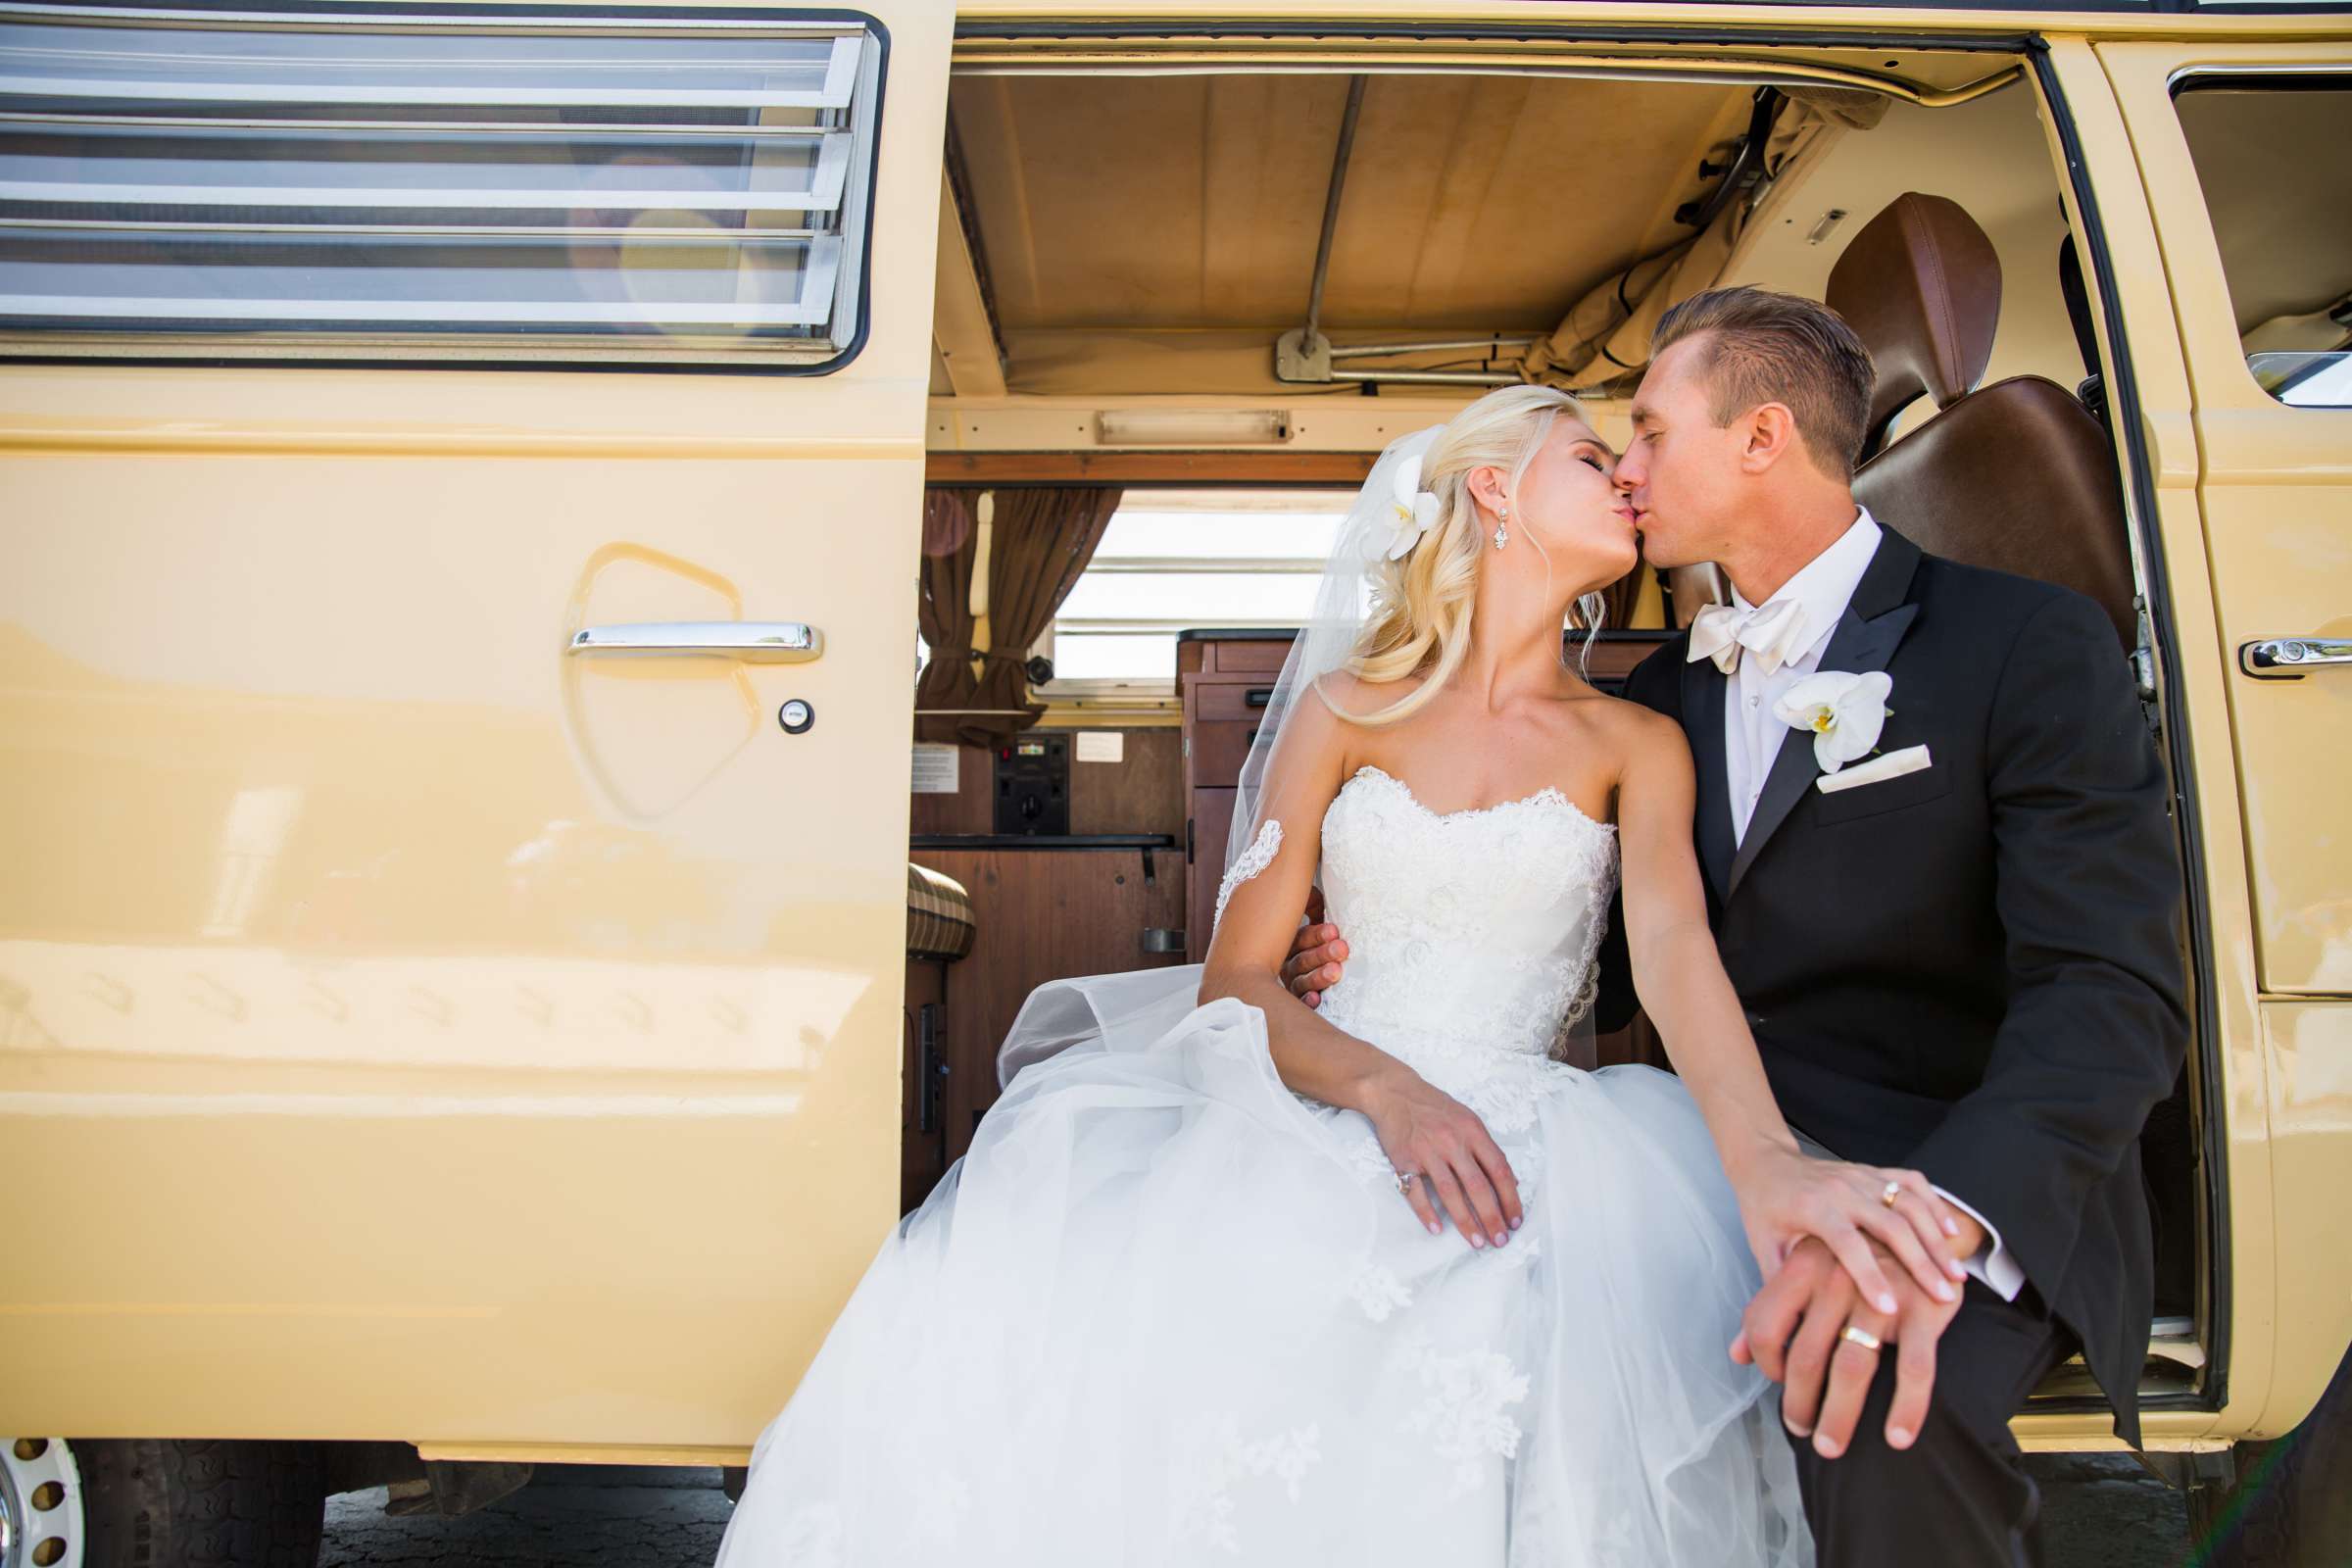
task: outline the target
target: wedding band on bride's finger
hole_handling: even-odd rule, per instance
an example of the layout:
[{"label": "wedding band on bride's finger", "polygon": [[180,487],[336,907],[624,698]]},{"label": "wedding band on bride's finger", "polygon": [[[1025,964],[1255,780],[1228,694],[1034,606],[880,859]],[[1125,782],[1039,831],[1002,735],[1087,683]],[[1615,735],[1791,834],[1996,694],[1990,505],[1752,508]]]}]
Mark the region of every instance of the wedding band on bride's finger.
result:
[{"label": "wedding band on bride's finger", "polygon": [[1895,1205],[1904,1189],[1899,1181],[1889,1180],[1883,1188],[1880,1197],[1884,1205],[1890,1208]]},{"label": "wedding band on bride's finger", "polygon": [[1416,1179],[1417,1173],[1398,1169],[1394,1171],[1398,1191],[1409,1196],[1412,1182]]},{"label": "wedding band on bride's finger", "polygon": [[1838,1338],[1875,1353],[1883,1348],[1883,1342],[1876,1336],[1852,1323],[1848,1323],[1840,1331]]}]

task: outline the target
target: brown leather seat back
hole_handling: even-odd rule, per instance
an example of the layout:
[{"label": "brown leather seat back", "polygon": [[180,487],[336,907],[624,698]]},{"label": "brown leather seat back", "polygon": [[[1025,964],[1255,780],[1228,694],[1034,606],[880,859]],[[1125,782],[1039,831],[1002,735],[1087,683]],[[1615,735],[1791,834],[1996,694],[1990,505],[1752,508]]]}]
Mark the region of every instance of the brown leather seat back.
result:
[{"label": "brown leather seat back", "polygon": [[2105,609],[2127,648],[2135,642],[2134,593],[2115,457],[2105,430],[2069,391],[2039,376],[2020,376],[1971,391],[1989,359],[2000,299],[1999,259],[1980,226],[1951,200],[1913,192],[1899,197],[1857,233],[1831,272],[1826,300],[1857,329],[1881,372],[1871,419],[1874,441],[1900,411],[1924,393],[1938,412],[1861,465],[1853,486],[1863,506],[1932,553],[1960,562],[2029,575],[2085,593]]}]

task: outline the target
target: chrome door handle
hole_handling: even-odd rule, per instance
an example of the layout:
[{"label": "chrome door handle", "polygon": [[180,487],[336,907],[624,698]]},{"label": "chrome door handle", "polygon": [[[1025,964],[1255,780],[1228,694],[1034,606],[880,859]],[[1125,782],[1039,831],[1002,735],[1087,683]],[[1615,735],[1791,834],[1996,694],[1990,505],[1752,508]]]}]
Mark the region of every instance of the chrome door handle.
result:
[{"label": "chrome door handle", "polygon": [[2352,639],[2309,637],[2260,639],[2240,646],[2240,665],[2248,675],[2271,679],[2297,679],[2315,667],[2352,665]]},{"label": "chrome door handle", "polygon": [[806,662],[821,657],[823,643],[821,632],[808,623],[754,621],[685,621],[629,623],[585,627],[572,636],[567,653],[652,657],[725,657],[756,662]]}]

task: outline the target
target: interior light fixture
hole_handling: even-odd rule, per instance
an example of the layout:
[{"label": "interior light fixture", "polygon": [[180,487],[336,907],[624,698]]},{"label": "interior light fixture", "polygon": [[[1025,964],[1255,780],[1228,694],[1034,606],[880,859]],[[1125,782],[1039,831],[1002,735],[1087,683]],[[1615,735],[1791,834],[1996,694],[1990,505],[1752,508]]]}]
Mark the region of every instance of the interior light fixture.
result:
[{"label": "interior light fixture", "polygon": [[1097,417],[1098,442],[1107,446],[1216,446],[1279,444],[1289,441],[1292,433],[1288,411],[1171,408],[1099,411]]}]

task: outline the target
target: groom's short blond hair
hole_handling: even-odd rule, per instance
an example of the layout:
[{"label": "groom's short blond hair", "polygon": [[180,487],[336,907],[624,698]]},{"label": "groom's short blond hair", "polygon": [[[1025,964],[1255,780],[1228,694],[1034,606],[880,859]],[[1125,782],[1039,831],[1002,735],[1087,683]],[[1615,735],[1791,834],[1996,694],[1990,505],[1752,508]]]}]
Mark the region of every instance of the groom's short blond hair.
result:
[{"label": "groom's short blond hair", "polygon": [[1661,319],[1652,339],[1653,360],[1678,340],[1706,336],[1699,371],[1712,391],[1712,416],[1722,426],[1761,404],[1777,402],[1788,407],[1804,445],[1820,469],[1839,480],[1850,479],[1866,436],[1876,374],[1866,347],[1843,318],[1821,302],[1748,286],[1704,291],[1671,308]]}]

